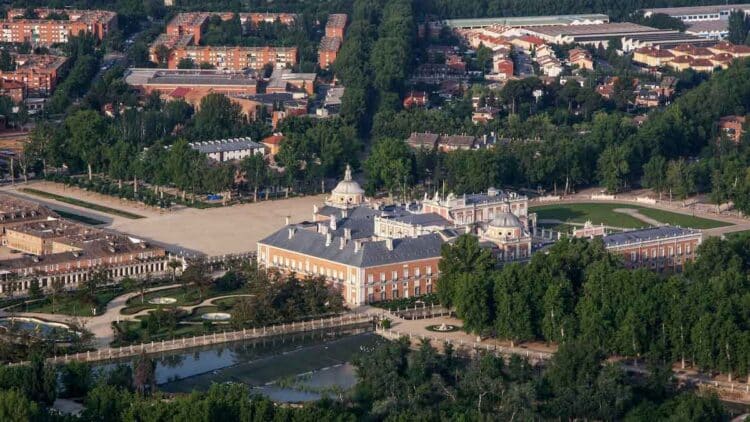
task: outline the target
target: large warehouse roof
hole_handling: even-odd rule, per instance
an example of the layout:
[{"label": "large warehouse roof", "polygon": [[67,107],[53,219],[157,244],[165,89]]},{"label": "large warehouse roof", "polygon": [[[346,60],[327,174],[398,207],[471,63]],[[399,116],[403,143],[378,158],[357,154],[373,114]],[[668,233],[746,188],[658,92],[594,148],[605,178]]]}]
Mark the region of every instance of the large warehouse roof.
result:
[{"label": "large warehouse roof", "polygon": [[609,16],[602,14],[577,14],[573,15],[532,16],[524,17],[503,17],[487,18],[465,19],[451,19],[443,21],[447,26],[455,28],[476,28],[494,25],[503,25],[512,27],[531,26],[566,25],[605,23],[609,21]]}]

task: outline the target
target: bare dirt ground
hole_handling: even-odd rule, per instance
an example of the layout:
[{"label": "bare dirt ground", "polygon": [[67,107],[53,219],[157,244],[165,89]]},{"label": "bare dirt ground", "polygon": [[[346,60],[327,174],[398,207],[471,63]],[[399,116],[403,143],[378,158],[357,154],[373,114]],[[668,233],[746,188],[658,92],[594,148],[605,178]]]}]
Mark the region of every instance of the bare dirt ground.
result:
[{"label": "bare dirt ground", "polygon": [[[211,256],[255,251],[257,241],[269,235],[284,226],[286,216],[290,216],[292,223],[311,219],[314,204],[322,205],[325,197],[321,195],[280,200],[264,201],[256,203],[206,209],[182,208],[171,211],[162,211],[152,207],[147,207],[117,198],[84,191],[76,188],[66,188],[60,184],[45,182],[34,182],[27,184],[18,184],[14,187],[2,188],[9,192],[37,202],[63,206],[68,209],[89,215],[100,216],[109,223],[108,228],[167,245],[171,251],[189,254],[199,252]],[[136,214],[146,217],[141,219],[129,219],[114,215],[31,195],[20,191],[25,186]]]},{"label": "bare dirt ground", "polygon": [[115,230],[164,243],[185,249],[185,252],[198,251],[211,256],[256,251],[256,242],[284,226],[286,216],[290,216],[292,223],[312,219],[313,204],[323,204],[324,196],[310,196],[298,198],[263,202],[208,209],[185,209],[149,218],[134,220],[117,219],[110,227]]}]

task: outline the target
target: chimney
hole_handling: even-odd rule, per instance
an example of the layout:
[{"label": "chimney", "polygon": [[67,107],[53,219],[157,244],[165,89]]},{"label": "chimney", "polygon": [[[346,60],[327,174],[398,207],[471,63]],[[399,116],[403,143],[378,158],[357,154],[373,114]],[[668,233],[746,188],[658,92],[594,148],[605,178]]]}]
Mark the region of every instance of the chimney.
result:
[{"label": "chimney", "polygon": [[354,252],[357,253],[359,252],[360,248],[361,245],[359,241],[355,241],[354,244]]},{"label": "chimney", "polygon": [[345,245],[346,247],[347,239],[343,237],[342,237],[340,239],[340,245],[339,249],[344,249]]},{"label": "chimney", "polygon": [[288,230],[288,238],[291,239],[292,239],[295,233],[295,228],[293,227],[289,227]]},{"label": "chimney", "polygon": [[349,240],[351,240],[351,229],[349,228],[345,228],[344,231],[344,239]]},{"label": "chimney", "polygon": [[337,228],[337,221],[335,216],[332,216],[330,219],[330,226],[331,230],[336,230]]},{"label": "chimney", "polygon": [[326,241],[325,245],[326,247],[330,246],[330,245],[332,241],[332,234],[330,233],[326,233]]},{"label": "chimney", "polygon": [[286,216],[285,219],[285,223],[286,225],[290,225],[290,216]]},{"label": "chimney", "polygon": [[348,216],[348,210],[344,209],[341,211],[341,215],[342,219],[346,219]]},{"label": "chimney", "polygon": [[392,251],[393,249],[393,239],[389,238],[387,239],[386,240],[386,246],[387,250]]}]

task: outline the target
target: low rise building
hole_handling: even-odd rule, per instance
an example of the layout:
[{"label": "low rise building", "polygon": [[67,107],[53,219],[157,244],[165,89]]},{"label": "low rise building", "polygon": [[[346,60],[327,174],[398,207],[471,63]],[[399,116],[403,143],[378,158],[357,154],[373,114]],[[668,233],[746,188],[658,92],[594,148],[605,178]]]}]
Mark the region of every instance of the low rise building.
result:
[{"label": "low rise building", "polygon": [[33,11],[38,17],[34,19],[27,19],[23,17],[28,9],[12,9],[8,10],[6,19],[0,20],[0,27],[2,31],[0,35],[0,41],[8,43],[21,43],[28,42],[35,46],[50,46],[54,44],[68,42],[70,36],[76,36],[80,33],[91,33],[101,42],[111,31],[117,29],[117,16],[114,12],[102,10],[86,10],[38,8]]},{"label": "low rise building", "polygon": [[643,9],[644,16],[648,17],[657,14],[664,14],[683,21],[687,27],[686,32],[706,38],[715,39],[722,39],[728,35],[729,17],[732,11],[738,11],[742,12],[746,15],[750,15],[750,4],[730,4],[726,4],[699,6],[675,7]]},{"label": "low rise building", "polygon": [[59,219],[58,215],[49,209],[34,202],[21,199],[4,193],[0,193],[0,246],[7,246],[6,230],[15,226],[31,223]]},{"label": "low rise building", "polygon": [[523,28],[528,35],[532,35],[541,38],[544,42],[556,44],[575,44],[607,47],[609,40],[637,35],[654,34],[660,34],[668,31],[663,30],[628,22],[619,22],[615,23],[590,24],[576,25],[555,25]]},{"label": "low rise building", "polygon": [[237,138],[209,141],[190,143],[189,145],[194,149],[205,155],[209,158],[218,162],[237,161],[252,155],[265,155],[265,146],[254,141],[249,137]]},{"label": "low rise building", "polygon": [[36,278],[43,290],[51,289],[54,282],[58,282],[64,289],[73,290],[92,277],[94,273],[103,271],[108,278],[115,282],[127,277],[134,278],[166,275],[169,271],[167,264],[169,257],[163,248],[154,246],[143,240],[128,236],[109,232],[58,219],[49,218],[13,225],[5,228],[8,247],[24,252],[23,256],[0,260],[0,294],[12,293],[22,295],[28,294],[32,279]]},{"label": "low rise building", "polygon": [[747,121],[746,116],[741,116],[731,115],[722,117],[719,119],[718,126],[720,132],[722,136],[736,144],[740,143],[742,136],[745,132],[744,127]]},{"label": "low rise building", "polygon": [[408,109],[415,107],[424,107],[428,105],[429,101],[428,94],[423,91],[414,91],[412,90],[407,93],[403,101],[403,108]]},{"label": "low rise building", "polygon": [[591,53],[587,50],[580,48],[574,48],[569,51],[568,56],[568,61],[571,66],[576,66],[580,69],[593,70],[594,68],[594,62]]},{"label": "low rise building", "polygon": [[275,68],[270,76],[269,81],[266,87],[266,93],[273,93],[304,92],[310,96],[315,93],[317,75],[314,73],[294,73],[291,69],[281,68]]},{"label": "low rise building", "polygon": [[279,133],[274,133],[274,134],[263,139],[261,142],[264,146],[267,154],[273,157],[278,153],[282,142],[283,142],[284,138],[283,134]]},{"label": "low rise building", "polygon": [[438,138],[437,145],[437,149],[443,152],[448,152],[460,150],[468,150],[478,148],[477,138],[475,136],[467,135],[443,135]]},{"label": "low rise building", "polygon": [[611,234],[603,237],[605,247],[609,252],[620,255],[624,258],[625,266],[630,269],[639,268],[645,268],[657,271],[663,271],[678,272],[683,270],[686,263],[696,258],[696,250],[702,242],[702,233],[697,230],[669,226],[651,228]]},{"label": "low rise building", "polygon": [[476,109],[472,114],[472,122],[475,124],[485,124],[495,119],[499,115],[500,109],[494,107],[484,106]]},{"label": "low rise building", "polygon": [[219,93],[227,95],[252,95],[258,92],[258,79],[253,71],[230,71],[187,69],[148,69],[132,68],[126,71],[125,80],[128,84],[137,88],[146,95],[156,91],[168,99],[184,98],[188,95],[202,94],[201,98],[210,93]]}]

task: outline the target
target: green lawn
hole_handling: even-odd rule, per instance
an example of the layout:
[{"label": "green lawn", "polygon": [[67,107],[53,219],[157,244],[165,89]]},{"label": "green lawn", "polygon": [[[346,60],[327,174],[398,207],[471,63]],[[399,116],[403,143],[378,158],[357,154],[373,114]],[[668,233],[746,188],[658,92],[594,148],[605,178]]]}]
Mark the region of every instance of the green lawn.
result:
[{"label": "green lawn", "polygon": [[613,209],[618,208],[636,208],[629,205],[618,205],[593,203],[591,204],[574,204],[548,205],[530,208],[530,211],[537,213],[538,220],[547,219],[556,219],[565,222],[570,222],[583,223],[588,220],[597,225],[602,224],[610,226],[625,228],[637,228],[646,226],[646,223],[627,215],[614,212]]},{"label": "green lawn", "polygon": [[143,216],[120,210],[84,201],[69,197],[63,196],[32,188],[22,188],[20,191],[44,198],[56,200],[61,202],[86,208],[130,219],[139,219],[144,218]]},{"label": "green lawn", "polygon": [[707,229],[727,226],[732,225],[729,223],[681,214],[673,213],[661,210],[648,208],[641,208],[640,213],[661,222],[684,227],[688,227],[698,229]]},{"label": "green lawn", "polygon": [[67,294],[59,296],[56,300],[54,307],[54,313],[51,298],[47,298],[19,308],[29,312],[56,314],[85,317],[94,316],[92,307],[96,307],[97,314],[101,314],[106,308],[106,304],[117,296],[124,292],[120,289],[108,289],[97,292],[96,297],[96,304],[84,299],[83,295],[73,294]]},{"label": "green lawn", "polygon": [[615,212],[614,209],[621,208],[635,209],[645,216],[649,217],[666,224],[702,229],[720,227],[728,224],[722,222],[680,214],[628,204],[615,204],[588,203],[584,204],[560,204],[531,207],[529,211],[537,213],[538,219],[555,219],[566,222],[584,223],[588,220],[595,224],[603,224],[609,226],[627,228],[639,228],[648,226],[648,224],[629,215]]},{"label": "green lawn", "polygon": [[[247,293],[246,287],[229,291],[221,290],[217,288],[214,284],[201,299],[199,294],[196,288],[190,285],[186,291],[181,287],[179,287],[151,292],[146,294],[142,303],[140,295],[134,297],[128,300],[127,304],[128,306],[121,311],[124,314],[133,314],[141,311],[145,309],[155,309],[159,307],[186,306],[196,305],[202,301],[210,298],[229,295]],[[149,300],[158,297],[168,297],[176,299],[178,301],[171,305],[157,305],[148,303]],[[230,301],[231,299],[225,299]],[[234,302],[229,303],[234,304]]]}]

